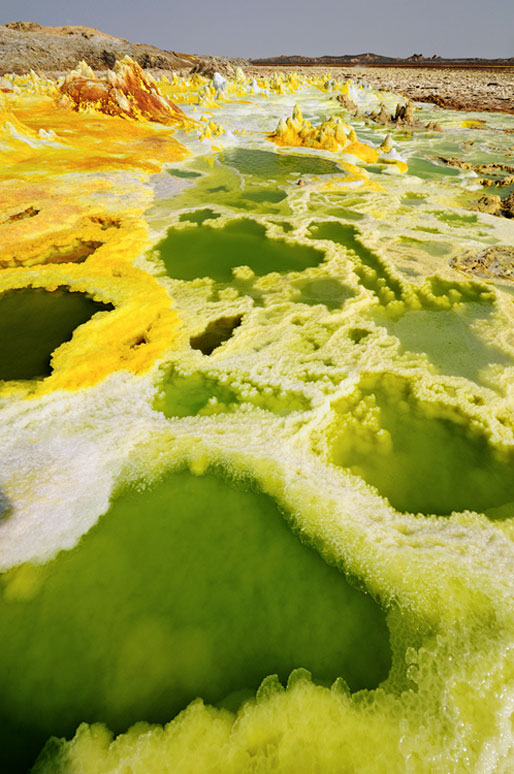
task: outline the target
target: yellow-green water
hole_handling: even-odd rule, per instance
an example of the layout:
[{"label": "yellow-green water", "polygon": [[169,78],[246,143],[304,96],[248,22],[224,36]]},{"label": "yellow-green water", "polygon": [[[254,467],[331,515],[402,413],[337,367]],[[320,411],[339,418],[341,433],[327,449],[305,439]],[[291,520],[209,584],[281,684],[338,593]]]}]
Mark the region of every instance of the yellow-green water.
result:
[{"label": "yellow-green water", "polygon": [[172,277],[184,280],[192,280],[198,277],[208,276],[218,282],[229,282],[232,278],[232,269],[242,265],[249,266],[258,276],[272,272],[300,271],[323,260],[323,252],[303,245],[292,245],[287,242],[267,239],[265,235],[265,228],[260,224],[248,219],[242,219],[217,228],[200,223],[195,227],[176,229],[170,229],[166,238],[157,246],[168,273]]},{"label": "yellow-green water", "polygon": [[[509,774],[514,768],[511,710],[514,693],[514,529],[513,288],[504,280],[457,272],[449,262],[464,253],[514,243],[513,223],[468,209],[481,193],[473,176],[437,160],[438,155],[457,155],[479,164],[493,153],[509,158],[511,118],[488,115],[486,128],[464,128],[461,114],[419,107],[423,120],[439,120],[443,133],[393,131],[394,142],[410,163],[405,175],[385,164],[367,165],[323,151],[276,148],[263,135],[299,101],[320,118],[341,110],[332,94],[308,89],[291,95],[255,98],[255,114],[246,103],[222,103],[215,118],[235,132],[249,127],[248,135],[206,144],[186,137],[192,156],[154,179],[156,195],[147,217],[152,244],[137,262],[166,288],[181,325],[170,333],[169,352],[139,377],[122,369],[92,388],[49,394],[35,401],[3,396],[0,560],[2,569],[0,676],[4,759],[13,773],[30,767],[49,738],[34,770],[40,774],[191,772],[367,774]],[[378,145],[386,132],[356,120],[357,136]],[[342,163],[356,163],[363,179],[353,179]],[[60,342],[71,334],[59,323]]]},{"label": "yellow-green water", "polygon": [[102,520],[72,551],[63,553],[34,575],[34,589],[28,600],[7,594],[0,611],[3,638],[1,674],[3,759],[12,771],[22,771],[52,733],[69,737],[82,720],[100,720],[119,733],[140,719],[164,723],[199,695],[212,704],[236,710],[244,699],[253,696],[265,676],[275,672],[283,682],[298,666],[310,669],[316,682],[330,685],[340,675],[353,691],[377,686],[387,675],[390,665],[389,635],[383,611],[370,597],[350,585],[340,571],[324,563],[319,555],[294,534],[272,501],[262,494],[209,477],[176,472],[143,493],[128,492],[120,496]]}]

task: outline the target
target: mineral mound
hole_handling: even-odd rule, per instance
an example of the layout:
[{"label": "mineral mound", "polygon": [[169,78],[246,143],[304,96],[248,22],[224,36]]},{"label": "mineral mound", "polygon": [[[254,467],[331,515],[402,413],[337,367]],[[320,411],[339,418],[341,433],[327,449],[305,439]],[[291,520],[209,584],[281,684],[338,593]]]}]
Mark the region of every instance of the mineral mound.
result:
[{"label": "mineral mound", "polygon": [[77,69],[68,74],[61,87],[64,98],[71,101],[75,109],[94,108],[107,115],[134,118],[142,118],[164,124],[181,123],[185,118],[184,113],[173,103],[161,95],[154,81],[149,74],[145,74],[138,64],[127,56],[120,62],[116,62],[113,70],[109,70],[105,78],[96,77],[91,68],[82,61]]}]

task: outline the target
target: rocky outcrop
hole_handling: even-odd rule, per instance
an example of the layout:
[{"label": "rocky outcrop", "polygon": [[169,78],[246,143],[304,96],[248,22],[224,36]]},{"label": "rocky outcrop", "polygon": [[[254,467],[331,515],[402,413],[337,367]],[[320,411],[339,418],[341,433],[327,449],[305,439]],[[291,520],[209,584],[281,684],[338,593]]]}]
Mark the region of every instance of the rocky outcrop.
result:
[{"label": "rocky outcrop", "polygon": [[394,113],[390,113],[382,102],[380,105],[380,109],[365,115],[364,118],[373,122],[381,124],[385,126],[405,126],[411,129],[420,129],[432,131],[442,131],[441,127],[435,122],[424,123],[417,121],[414,117],[414,103],[409,99],[405,104],[397,103]]},{"label": "rocky outcrop", "polygon": [[337,99],[341,104],[343,108],[355,116],[360,116],[360,110],[357,104],[350,99],[347,94],[337,94]]},{"label": "rocky outcrop", "polygon": [[452,267],[466,274],[477,277],[487,279],[499,279],[503,280],[514,281],[514,247],[506,245],[500,245],[491,247],[480,253],[467,252],[453,259],[450,263]]},{"label": "rocky outcrop", "polygon": [[[455,157],[437,156],[439,160],[450,166],[466,170],[471,170],[478,175],[485,175],[485,177],[479,177],[478,182],[485,188],[492,188],[497,189],[508,188],[514,185],[514,166],[504,163],[494,162],[474,164]],[[511,218],[514,218],[514,193],[503,198],[496,194],[485,194],[473,205],[473,209],[489,214]]]},{"label": "rocky outcrop", "polygon": [[[504,173],[508,173],[510,176],[514,175],[514,166],[508,164],[497,162],[493,162],[474,164],[465,161],[457,157],[453,157],[437,156],[438,160],[442,161],[450,166],[463,169],[471,169],[478,174],[489,175],[493,175],[496,177],[503,178]],[[495,180],[493,185],[500,185],[500,180]],[[510,186],[510,182],[506,184]]]},{"label": "rocky outcrop", "polygon": [[428,103],[446,109],[487,112],[492,111],[502,112],[514,114],[514,106],[510,97],[498,97],[494,95],[484,98],[477,99],[476,95],[445,95],[433,94],[421,94],[416,97],[417,101]]},{"label": "rocky outcrop", "polygon": [[374,113],[370,113],[369,116],[373,121],[386,125],[390,125],[392,124],[412,126],[414,122],[414,104],[410,100],[405,104],[398,103],[394,113],[389,113],[382,102],[380,106],[380,110]]},{"label": "rocky outcrop", "polygon": [[167,50],[163,50],[151,45],[131,43],[126,40],[109,35],[93,28],[81,26],[48,27],[32,22],[11,22],[0,27],[0,75],[7,72],[24,73],[32,69],[43,72],[56,72],[70,70],[76,67],[80,61],[84,61],[95,70],[105,70],[113,67],[115,61],[128,55],[142,67],[147,69],[188,70],[200,61],[199,57]]},{"label": "rocky outcrop", "polygon": [[202,56],[198,61],[191,72],[192,74],[196,73],[205,77],[212,79],[216,72],[226,77],[231,78],[235,76],[237,67],[244,67],[248,62],[243,59],[229,59],[226,57],[220,57]]},{"label": "rocky outcrop", "polygon": [[474,207],[477,211],[484,212],[488,214],[509,218],[514,218],[514,193],[502,199],[499,195],[493,195],[487,194],[480,198]]}]

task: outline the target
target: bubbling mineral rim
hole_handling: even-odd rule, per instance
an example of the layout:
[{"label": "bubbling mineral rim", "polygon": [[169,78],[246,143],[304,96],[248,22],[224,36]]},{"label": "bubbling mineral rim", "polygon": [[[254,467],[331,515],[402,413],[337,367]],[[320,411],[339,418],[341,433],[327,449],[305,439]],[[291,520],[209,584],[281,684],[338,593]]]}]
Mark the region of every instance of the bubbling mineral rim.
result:
[{"label": "bubbling mineral rim", "polygon": [[[9,75],[2,102],[0,173],[6,191],[0,231],[0,306],[11,323],[11,299],[52,299],[35,323],[20,313],[12,341],[27,328],[37,366],[2,375],[0,398],[3,426],[0,474],[1,657],[2,733],[10,772],[27,770],[48,738],[34,772],[293,772],[301,771],[508,774],[514,767],[512,727],[514,620],[514,429],[512,291],[503,261],[499,277],[480,257],[513,242],[513,221],[477,210],[483,184],[475,171],[496,153],[508,166],[510,118],[492,114],[478,127],[472,116],[415,105],[419,120],[385,129],[376,117],[403,107],[403,98],[331,77],[274,74],[271,78],[176,76],[155,81],[127,59],[101,80],[83,66],[60,82]],[[77,314],[60,309],[63,294],[88,306]]]}]

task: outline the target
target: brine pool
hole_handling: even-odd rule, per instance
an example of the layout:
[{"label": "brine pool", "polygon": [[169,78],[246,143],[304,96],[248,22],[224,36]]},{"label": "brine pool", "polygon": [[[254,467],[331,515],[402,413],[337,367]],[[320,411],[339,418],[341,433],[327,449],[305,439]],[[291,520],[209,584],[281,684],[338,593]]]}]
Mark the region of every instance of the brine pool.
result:
[{"label": "brine pool", "polygon": [[[18,270],[0,296],[0,406],[3,430],[0,490],[0,732],[5,772],[51,772],[318,772],[434,774],[510,772],[514,766],[512,711],[514,699],[514,315],[512,282],[480,261],[489,248],[514,246],[514,222],[473,209],[483,192],[477,174],[440,160],[458,157],[472,164],[513,163],[513,118],[497,114],[462,114],[418,105],[420,122],[437,121],[442,131],[377,126],[362,118],[350,119],[359,139],[378,146],[389,131],[408,171],[319,149],[275,147],[265,136],[297,101],[314,124],[341,110],[333,95],[302,85],[294,94],[248,96],[254,110],[236,100],[220,101],[212,115],[228,132],[210,140],[176,132],[190,155],[139,181],[102,171],[121,207],[138,207],[149,234],[134,260],[130,282],[144,275],[166,292],[178,323],[160,335],[161,350],[137,371],[120,360],[106,377],[84,387],[45,388],[70,353],[79,372],[90,367],[79,347],[87,333],[112,344],[126,297],[113,291],[122,272],[96,287],[95,270],[110,258],[102,243],[64,277],[47,264]],[[156,322],[132,333],[126,362],[151,350]],[[362,108],[399,99],[363,89]],[[476,256],[474,271],[456,268],[468,256]],[[140,307],[151,311],[151,302],[141,293]]]}]

